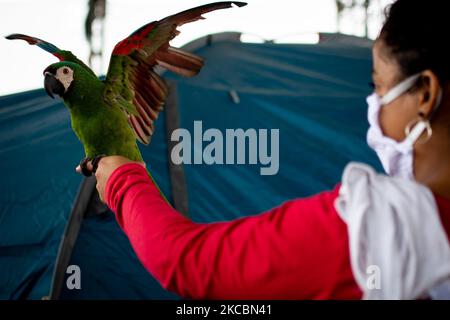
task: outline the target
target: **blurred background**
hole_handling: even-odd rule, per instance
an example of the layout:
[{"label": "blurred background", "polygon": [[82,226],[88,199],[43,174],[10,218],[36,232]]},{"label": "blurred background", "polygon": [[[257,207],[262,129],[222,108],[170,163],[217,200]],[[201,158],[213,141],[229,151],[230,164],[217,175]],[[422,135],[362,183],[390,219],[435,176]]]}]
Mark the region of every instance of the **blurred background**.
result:
[{"label": "blurred background", "polygon": [[[34,36],[50,42],[62,49],[70,50],[85,62],[89,62],[98,74],[104,74],[107,70],[110,53],[116,43],[144,24],[192,7],[208,3],[208,1],[192,0],[169,0],[159,1],[137,0],[0,0],[0,66],[0,95],[4,95],[42,87],[42,72],[47,65],[55,62],[55,58],[37,48],[27,47],[20,41],[8,41],[3,37],[12,33],[22,33]],[[225,31],[238,31],[244,33],[242,41],[257,42],[268,40],[287,43],[310,42],[318,41],[315,32],[339,32],[373,39],[377,36],[384,17],[384,10],[392,0],[248,0],[248,6],[234,10],[222,10],[205,15],[211,18],[181,27],[181,33],[171,44],[178,47],[204,35]]]}]

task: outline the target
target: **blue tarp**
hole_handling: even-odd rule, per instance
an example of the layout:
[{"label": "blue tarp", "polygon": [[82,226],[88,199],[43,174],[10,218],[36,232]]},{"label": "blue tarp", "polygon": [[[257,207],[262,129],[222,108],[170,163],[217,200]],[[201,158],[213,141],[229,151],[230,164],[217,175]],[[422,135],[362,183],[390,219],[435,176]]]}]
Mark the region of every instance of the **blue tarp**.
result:
[{"label": "blue tarp", "polygon": [[[279,129],[279,172],[271,176],[260,175],[260,165],[193,165],[184,165],[187,185],[190,217],[199,222],[226,220],[259,213],[290,199],[307,196],[333,187],[340,179],[344,166],[350,161],[361,161],[380,168],[375,155],[365,144],[365,134],[367,129],[365,96],[370,92],[371,55],[370,47],[354,42],[330,41],[315,45],[273,44],[252,44],[224,40],[197,47],[194,52],[207,60],[200,74],[194,78],[183,78],[167,73],[163,77],[176,81],[181,127],[193,132],[194,121],[202,121],[203,131],[214,127],[225,133],[225,129]],[[49,294],[58,247],[82,177],[75,173],[74,168],[83,156],[83,149],[70,127],[69,113],[60,100],[52,100],[41,89],[0,97],[0,169],[1,173],[0,196],[0,299],[39,299]],[[177,298],[161,288],[139,263],[128,241],[111,214],[85,218],[70,262],[81,268],[81,290],[63,290],[62,299],[120,299]],[[162,191],[171,199],[168,165],[167,135],[164,111],[156,122],[156,132],[149,147],[140,145],[145,160]],[[240,103],[234,103],[229,94],[234,89]]]}]

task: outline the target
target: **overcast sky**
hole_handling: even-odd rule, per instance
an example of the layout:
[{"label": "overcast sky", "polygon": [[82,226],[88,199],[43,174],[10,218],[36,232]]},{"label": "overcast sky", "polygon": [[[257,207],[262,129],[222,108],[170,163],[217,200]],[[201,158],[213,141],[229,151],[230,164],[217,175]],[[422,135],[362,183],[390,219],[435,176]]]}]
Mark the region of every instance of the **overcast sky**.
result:
[{"label": "overcast sky", "polygon": [[[70,50],[83,60],[87,61],[89,50],[84,34],[84,21],[86,16],[88,0],[0,0],[0,95],[40,88],[44,85],[42,72],[48,65],[57,61],[53,56],[36,47],[32,47],[21,41],[8,41],[3,37],[12,33],[22,33],[38,37],[54,44],[59,48]],[[336,6],[334,0],[248,0],[248,6],[241,8],[235,8],[217,11],[207,14],[207,19],[182,26],[181,33],[171,44],[175,46],[180,46],[205,34],[227,31],[239,31],[247,34],[247,39],[278,39],[288,41],[310,38],[296,35],[311,34],[315,32],[337,32]],[[105,21],[105,55],[103,65],[95,70],[101,73],[106,71],[111,51],[116,43],[144,24],[186,9],[214,1],[194,0],[107,0],[107,17]],[[377,36],[383,18],[380,11],[393,0],[375,0],[370,9],[369,37]],[[363,35],[362,15],[357,12],[345,15],[340,31],[345,33]]]}]

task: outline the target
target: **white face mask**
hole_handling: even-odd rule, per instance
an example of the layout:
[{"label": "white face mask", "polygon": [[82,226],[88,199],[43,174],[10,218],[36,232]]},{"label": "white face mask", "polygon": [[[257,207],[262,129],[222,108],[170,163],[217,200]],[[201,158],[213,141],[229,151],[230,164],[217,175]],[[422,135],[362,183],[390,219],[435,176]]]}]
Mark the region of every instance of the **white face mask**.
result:
[{"label": "white face mask", "polygon": [[[426,121],[420,121],[416,124],[403,141],[399,142],[384,135],[379,124],[379,114],[381,107],[386,105],[392,102],[403,94],[412,87],[420,76],[420,74],[415,74],[398,84],[382,97],[380,97],[375,93],[367,97],[368,109],[368,119],[370,126],[367,135],[367,142],[370,147],[375,150],[385,170],[388,175],[402,177],[414,180],[413,165],[413,145],[427,128]],[[435,107],[434,105],[433,113],[439,105],[442,96],[440,91]]]}]

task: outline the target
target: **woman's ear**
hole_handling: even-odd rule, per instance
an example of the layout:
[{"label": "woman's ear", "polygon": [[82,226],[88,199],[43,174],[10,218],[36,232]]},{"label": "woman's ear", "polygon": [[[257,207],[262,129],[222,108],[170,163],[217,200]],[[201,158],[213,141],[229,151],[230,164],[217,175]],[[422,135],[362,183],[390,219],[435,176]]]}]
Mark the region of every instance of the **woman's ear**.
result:
[{"label": "woman's ear", "polygon": [[419,90],[419,102],[418,115],[426,119],[430,117],[437,102],[438,102],[440,91],[440,85],[439,80],[435,74],[430,70],[426,70],[421,74],[422,82],[421,87]]}]

